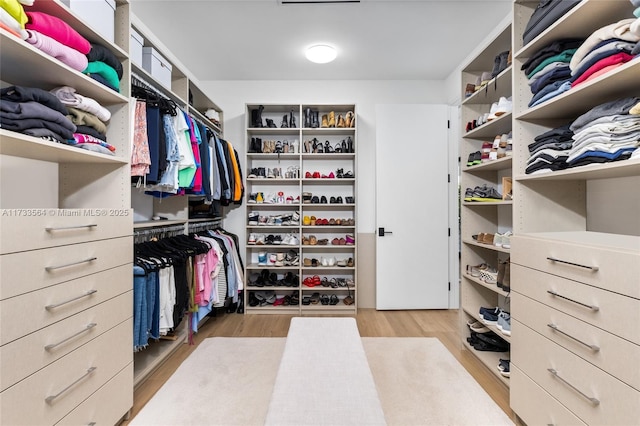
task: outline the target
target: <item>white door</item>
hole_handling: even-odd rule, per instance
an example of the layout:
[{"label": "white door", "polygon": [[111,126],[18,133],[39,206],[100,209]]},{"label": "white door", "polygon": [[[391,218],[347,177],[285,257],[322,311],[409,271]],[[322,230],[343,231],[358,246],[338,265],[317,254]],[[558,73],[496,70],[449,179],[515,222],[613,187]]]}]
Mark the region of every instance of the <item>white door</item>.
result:
[{"label": "white door", "polygon": [[440,309],[449,307],[448,252],[448,188],[447,107],[443,105],[413,105],[376,105],[376,112],[376,273],[376,308],[381,310],[402,309]]}]

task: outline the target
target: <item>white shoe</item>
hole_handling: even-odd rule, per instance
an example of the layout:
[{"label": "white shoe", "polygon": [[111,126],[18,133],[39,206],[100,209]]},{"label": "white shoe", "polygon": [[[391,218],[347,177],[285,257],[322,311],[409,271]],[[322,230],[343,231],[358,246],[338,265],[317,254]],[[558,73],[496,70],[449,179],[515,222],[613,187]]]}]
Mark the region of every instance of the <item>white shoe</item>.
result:
[{"label": "white shoe", "polygon": [[290,235],[289,241],[289,245],[291,245],[295,246],[300,245],[300,241],[298,237],[294,235]]},{"label": "white shoe", "polygon": [[508,98],[504,97],[500,97],[499,101],[497,105],[497,108],[495,112],[495,116],[498,117],[504,114],[509,113],[512,111],[512,102],[511,97]]},{"label": "white shoe", "polygon": [[256,235],[254,233],[250,233],[249,236],[248,240],[248,244],[256,244]]},{"label": "white shoe", "polygon": [[502,236],[502,248],[506,249],[510,249],[511,248],[510,241],[510,237],[514,234],[510,231],[506,231]]},{"label": "white shoe", "polygon": [[503,241],[503,235],[499,233],[495,233],[494,236],[494,246],[498,247],[502,247]]},{"label": "white shoe", "polygon": [[491,106],[490,111],[486,120],[489,121],[496,119],[497,117],[496,113],[498,109],[498,103],[493,102]]}]

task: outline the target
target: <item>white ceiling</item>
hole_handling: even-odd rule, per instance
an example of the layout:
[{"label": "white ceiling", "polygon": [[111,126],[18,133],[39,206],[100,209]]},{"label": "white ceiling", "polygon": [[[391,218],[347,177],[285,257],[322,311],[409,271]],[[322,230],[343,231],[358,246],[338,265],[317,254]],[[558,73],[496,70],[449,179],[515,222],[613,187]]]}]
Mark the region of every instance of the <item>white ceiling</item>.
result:
[{"label": "white ceiling", "polygon": [[[306,4],[284,5],[277,0],[130,0],[133,12],[176,57],[201,81],[212,80],[441,80],[446,78],[511,11],[512,0],[479,1],[377,0],[363,0],[359,3],[339,4]],[[304,48],[320,42],[333,45],[338,49],[338,58],[330,64],[313,64],[304,58]]]}]

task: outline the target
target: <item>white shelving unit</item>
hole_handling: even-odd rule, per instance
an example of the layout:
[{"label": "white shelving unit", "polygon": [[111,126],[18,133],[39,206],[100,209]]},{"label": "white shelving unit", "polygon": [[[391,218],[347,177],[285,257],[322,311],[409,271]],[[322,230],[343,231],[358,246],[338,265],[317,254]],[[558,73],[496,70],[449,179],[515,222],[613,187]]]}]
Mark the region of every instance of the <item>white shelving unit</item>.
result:
[{"label": "white shelving unit", "polygon": [[[289,233],[293,234],[300,240],[300,245],[262,245],[246,244],[246,257],[245,314],[270,313],[276,314],[287,313],[308,315],[323,314],[357,314],[357,281],[355,263],[357,259],[357,241],[352,245],[331,245],[333,239],[357,235],[355,222],[357,183],[357,178],[312,178],[314,172],[328,176],[331,172],[336,176],[338,168],[352,173],[356,170],[357,148],[357,126],[341,128],[304,127],[306,110],[318,111],[320,124],[322,116],[334,110],[337,123],[338,114],[356,113],[355,105],[309,105],[305,104],[283,105],[264,104],[262,118],[265,125],[267,118],[272,119],[277,128],[252,127],[251,111],[259,108],[260,104],[248,104],[246,108],[246,145],[250,150],[252,138],[259,138],[263,141],[297,142],[298,151],[278,154],[248,152],[246,160],[246,176],[255,168],[282,169],[283,178],[246,178],[247,213],[255,212],[264,216],[289,215],[295,212],[300,215],[299,224],[284,226],[247,225],[247,239],[250,234],[279,235],[283,238]],[[288,272],[298,275],[299,287],[275,286],[257,287],[250,282],[264,270],[276,274],[280,280]],[[299,299],[299,305],[277,306],[268,305],[251,306],[250,299],[253,292],[274,290],[278,298],[294,295]],[[299,258],[299,265],[291,266],[258,265],[259,252],[287,254],[290,250]],[[326,153],[305,152],[305,142],[315,139],[324,146],[326,141],[334,151],[336,145],[351,138],[354,152]],[[320,278],[352,280],[353,285],[336,287],[324,286],[307,287],[303,280],[316,275]],[[285,200],[289,196],[293,198],[293,203],[270,204],[249,202],[251,195],[259,192],[265,195],[282,193]],[[303,304],[303,300],[315,293],[339,297],[336,305]],[[313,216],[319,219],[353,219],[353,225],[315,225],[305,224],[304,218]],[[352,260],[352,266],[321,266],[321,259]],[[280,128],[283,115],[293,112],[295,118],[296,128]],[[328,203],[304,203],[303,196],[306,192],[320,201],[322,196],[326,197]],[[327,245],[304,244],[303,239],[312,236],[317,240],[327,239]],[[318,266],[305,266],[304,260],[318,260]],[[330,203],[332,197],[342,197],[342,203]],[[354,304],[346,305],[343,300],[350,295]],[[286,172],[299,171],[294,177],[287,177]],[[354,197],[354,203],[347,203],[347,197]]]},{"label": "white shelving unit", "polygon": [[[512,92],[512,76],[515,71],[514,66],[508,66],[486,85],[469,96],[463,99],[461,106],[462,135],[460,144],[461,172],[460,189],[461,207],[461,303],[459,327],[464,346],[474,355],[505,385],[509,386],[509,379],[501,375],[497,367],[500,359],[509,359],[509,352],[478,351],[469,345],[466,339],[471,335],[466,321],[473,319],[478,320],[480,307],[500,307],[509,312],[508,294],[495,284],[488,284],[478,278],[470,276],[466,267],[485,263],[497,269],[499,261],[509,258],[510,250],[476,241],[473,236],[482,233],[502,233],[512,229],[512,214],[513,200],[499,200],[488,202],[463,202],[466,189],[485,185],[492,186],[502,194],[502,177],[510,177],[513,161],[511,155],[472,166],[466,166],[469,154],[482,150],[483,141],[492,143],[496,137],[510,132],[512,127],[512,113],[509,112],[466,132],[466,125],[486,113],[490,112],[491,104],[498,101],[502,97],[508,98]],[[494,58],[500,53],[511,49],[511,25],[509,24],[472,60],[462,70],[462,96],[467,83],[473,84],[484,72],[491,72],[494,66]],[[510,338],[495,327],[490,327],[497,336],[510,343]]]},{"label": "white shelving unit", "polygon": [[[34,2],[27,10],[43,12],[60,18],[90,42],[101,44],[124,64],[123,84],[119,94],[8,33],[0,29],[0,79],[4,87],[12,85],[50,90],[63,85],[74,87],[79,94],[94,99],[112,113],[107,128],[108,142],[116,148],[114,157],[0,129],[0,271],[0,356],[2,360],[0,424],[75,424],[84,423],[117,424],[133,405],[132,297],[131,280],[132,215],[129,187],[130,129],[127,40],[129,21],[129,3],[118,0],[115,15],[116,43],[105,39],[59,0]],[[17,172],[23,177],[18,184]]]},{"label": "white shelving unit", "polygon": [[[526,162],[530,156],[527,147],[536,136],[556,127],[569,123],[595,106],[617,99],[640,95],[640,83],[636,77],[640,69],[638,58],[628,63],[532,108],[527,107],[532,95],[524,73],[514,71],[513,177],[514,193],[514,236],[512,240],[512,316],[513,336],[510,398],[512,409],[525,424],[632,424],[640,417],[640,377],[626,371],[635,371],[640,359],[640,339],[635,318],[640,310],[639,276],[640,252],[639,193],[623,189],[636,187],[640,179],[640,161],[634,159],[601,164],[594,164],[541,174],[525,174]],[[633,5],[628,1],[600,1],[584,0],[559,19],[526,46],[522,46],[522,32],[538,2],[516,1],[514,5],[514,70],[518,70],[535,53],[553,41],[565,38],[586,38],[599,28],[633,16]]]}]

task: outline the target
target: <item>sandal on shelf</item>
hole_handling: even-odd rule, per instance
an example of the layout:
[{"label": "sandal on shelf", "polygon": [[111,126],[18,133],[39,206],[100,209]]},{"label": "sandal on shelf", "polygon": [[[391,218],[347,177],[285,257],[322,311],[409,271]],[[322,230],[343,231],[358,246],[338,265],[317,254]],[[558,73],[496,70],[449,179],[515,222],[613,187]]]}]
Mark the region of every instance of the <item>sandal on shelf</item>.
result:
[{"label": "sandal on shelf", "polygon": [[314,304],[318,304],[320,300],[320,294],[317,292],[314,292],[310,298],[311,303]]},{"label": "sandal on shelf", "polygon": [[338,295],[332,294],[329,299],[329,304],[332,305],[337,305],[339,301],[339,300],[337,296]]},{"label": "sandal on shelf", "polygon": [[323,294],[320,299],[321,304],[324,305],[329,305],[330,301],[329,296],[325,294]]},{"label": "sandal on shelf", "polygon": [[304,296],[302,300],[302,305],[310,305],[311,303],[311,297],[307,296]]}]

